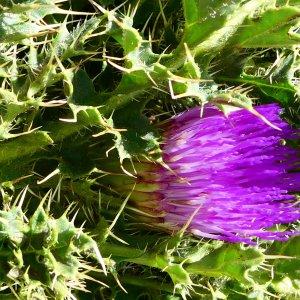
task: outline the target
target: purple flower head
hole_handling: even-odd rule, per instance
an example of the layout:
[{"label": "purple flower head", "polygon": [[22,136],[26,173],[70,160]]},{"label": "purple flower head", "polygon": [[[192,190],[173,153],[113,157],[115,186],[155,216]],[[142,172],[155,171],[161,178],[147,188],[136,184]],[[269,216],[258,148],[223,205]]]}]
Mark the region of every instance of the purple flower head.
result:
[{"label": "purple flower head", "polygon": [[163,227],[169,230],[178,230],[188,223],[188,231],[198,236],[234,242],[241,242],[252,243],[253,238],[259,238],[267,240],[283,240],[298,233],[289,231],[279,231],[274,225],[289,223],[300,219],[300,210],[293,193],[300,191],[300,172],[295,171],[299,166],[299,150],[285,145],[285,139],[297,139],[297,131],[280,118],[280,108],[275,104],[256,106],[257,111],[282,130],[280,131],[267,125],[246,110],[240,110],[233,112],[227,117],[216,108],[210,107],[204,109],[204,116],[200,117],[199,108],[195,108],[171,119],[166,129],[162,148],[164,161],[170,169],[157,165],[145,164],[138,173],[139,177],[133,197],[134,202],[141,211],[159,216],[156,220],[155,226]]}]

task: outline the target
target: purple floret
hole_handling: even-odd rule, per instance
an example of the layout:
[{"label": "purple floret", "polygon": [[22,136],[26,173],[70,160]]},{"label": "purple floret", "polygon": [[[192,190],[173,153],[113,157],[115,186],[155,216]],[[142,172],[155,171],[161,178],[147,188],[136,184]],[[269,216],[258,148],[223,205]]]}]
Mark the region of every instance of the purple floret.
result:
[{"label": "purple floret", "polygon": [[164,226],[170,229],[178,229],[185,225],[193,214],[197,210],[189,225],[188,230],[198,236],[235,242],[242,242],[251,243],[252,239],[257,237],[266,240],[284,240],[298,232],[294,231],[279,231],[273,225],[290,223],[300,219],[300,210],[293,193],[300,191],[299,150],[283,144],[285,139],[295,140],[299,137],[299,131],[292,129],[290,125],[280,118],[280,107],[275,104],[257,106],[256,110],[281,130],[277,130],[267,125],[260,119],[245,110],[240,110],[233,112],[227,117],[217,109],[212,107],[205,108],[201,118],[199,108],[194,108],[172,119],[164,135],[163,156],[165,162],[171,170],[161,167],[158,171],[160,176],[151,183],[159,183],[160,189],[158,193],[157,210],[163,212],[163,220]]}]

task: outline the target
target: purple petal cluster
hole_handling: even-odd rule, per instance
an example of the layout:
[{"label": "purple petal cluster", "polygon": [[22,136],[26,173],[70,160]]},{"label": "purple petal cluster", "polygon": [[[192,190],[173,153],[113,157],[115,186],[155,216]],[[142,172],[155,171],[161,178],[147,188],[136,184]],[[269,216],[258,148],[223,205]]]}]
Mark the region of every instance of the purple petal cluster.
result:
[{"label": "purple petal cluster", "polygon": [[251,243],[255,237],[267,240],[283,240],[298,233],[291,231],[280,231],[275,225],[293,222],[300,219],[300,211],[294,193],[300,191],[299,150],[286,145],[285,140],[294,140],[299,138],[299,132],[294,129],[287,123],[280,118],[280,107],[275,104],[257,106],[256,110],[281,130],[277,130],[267,125],[260,119],[245,110],[240,110],[233,112],[227,117],[217,109],[212,107],[205,108],[201,118],[199,108],[194,108],[176,117],[171,120],[164,135],[163,154],[163,159],[170,169],[159,167],[143,172],[141,181],[155,187],[155,195],[148,202],[140,203],[139,208],[155,208],[156,213],[160,213],[162,226],[172,230],[179,229],[189,222],[188,231],[198,236],[235,242],[242,242]]}]

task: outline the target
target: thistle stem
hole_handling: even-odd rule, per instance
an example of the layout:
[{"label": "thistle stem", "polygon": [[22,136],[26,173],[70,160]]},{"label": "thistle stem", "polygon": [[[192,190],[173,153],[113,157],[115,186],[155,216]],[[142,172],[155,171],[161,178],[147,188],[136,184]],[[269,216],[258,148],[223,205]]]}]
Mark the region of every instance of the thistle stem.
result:
[{"label": "thistle stem", "polygon": [[174,291],[174,285],[172,284],[162,283],[161,281],[153,280],[146,278],[142,278],[139,276],[125,276],[120,278],[120,282],[127,284],[138,286],[146,288],[155,289],[161,291],[163,291],[173,293]]},{"label": "thistle stem", "polygon": [[141,264],[145,266],[157,268],[162,269],[166,268],[169,264],[168,258],[164,255],[159,254],[138,249],[122,245],[120,245],[105,243],[99,247],[101,252],[104,257],[110,256],[115,256],[120,260],[132,263]]}]

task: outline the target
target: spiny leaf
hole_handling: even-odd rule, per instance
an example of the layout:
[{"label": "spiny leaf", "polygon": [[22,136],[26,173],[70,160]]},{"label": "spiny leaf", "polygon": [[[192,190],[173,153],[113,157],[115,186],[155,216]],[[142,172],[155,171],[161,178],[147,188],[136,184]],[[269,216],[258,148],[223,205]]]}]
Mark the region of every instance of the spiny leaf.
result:
[{"label": "spiny leaf", "polygon": [[[297,78],[296,78],[298,55],[297,51],[286,51],[277,54],[276,64],[272,64],[266,66],[256,63],[255,57],[247,61],[243,67],[244,71],[238,77],[222,76],[218,77],[218,80],[222,80],[228,82],[243,84],[259,88],[266,96],[274,98],[276,101],[280,101],[285,106],[286,106],[293,102],[299,93],[297,85]],[[260,72],[256,74],[252,72],[258,69],[260,69]]]},{"label": "spiny leaf", "polygon": [[232,245],[224,245],[224,246],[212,252],[199,261],[191,264],[186,267],[186,270],[191,274],[202,274],[202,275],[215,277],[222,276],[227,276],[235,279],[239,281],[240,283],[249,284],[251,281],[248,276],[249,271],[254,268],[254,269],[264,262],[265,258],[261,251],[253,248],[243,249],[238,246]]},{"label": "spiny leaf", "polygon": [[229,3],[222,1],[214,1],[214,2],[207,0],[203,1],[195,0],[184,0],[183,4],[185,12],[186,23],[185,30],[180,49],[182,49],[183,43],[187,44],[193,54],[199,54],[214,50],[216,52],[223,48],[232,35],[234,35],[238,29],[243,23],[248,16],[265,4],[266,1],[251,0],[246,2],[235,0]]},{"label": "spiny leaf", "polygon": [[54,50],[58,56],[63,61],[72,57],[82,55],[87,55],[93,53],[85,50],[84,45],[86,41],[90,36],[100,25],[103,20],[103,17],[94,17],[83,21],[82,24],[78,24],[76,28],[73,29],[73,31],[68,31],[66,21],[62,23],[54,40],[52,46]]},{"label": "spiny leaf", "polygon": [[9,162],[15,159],[19,159],[24,156],[32,154],[46,146],[47,146],[53,143],[52,139],[49,136],[46,132],[40,131],[36,131],[26,135],[20,136],[16,138],[6,141],[1,142],[0,162],[3,163]]},{"label": "spiny leaf", "polygon": [[158,134],[155,130],[150,124],[149,120],[141,114],[141,105],[133,103],[121,111],[116,112],[113,117],[116,128],[121,128],[126,130],[120,132],[116,137],[115,143],[120,157],[121,162],[126,158],[131,158],[135,156],[142,155],[147,156],[151,153],[152,156],[158,158],[160,157],[160,152],[158,140],[159,138]]},{"label": "spiny leaf", "polygon": [[[64,213],[58,220],[50,216],[43,208],[42,202],[32,216],[28,219],[21,208],[23,200],[16,205],[4,210],[0,211],[0,239],[2,243],[0,251],[0,263],[1,267],[0,276],[0,285],[13,285],[15,290],[15,295],[26,295],[30,297],[40,289],[41,295],[45,294],[58,299],[64,299],[72,296],[74,289],[84,289],[84,283],[89,277],[85,274],[93,269],[84,262],[82,257],[94,253],[95,258],[100,259],[105,273],[105,266],[102,258],[94,240],[71,222]],[[51,193],[48,193],[43,200],[53,201]],[[4,255],[7,261],[1,260]]]},{"label": "spiny leaf", "polygon": [[300,14],[300,8],[285,6],[284,7],[269,9],[267,10],[256,18],[248,19],[246,20],[236,33],[234,37],[230,42],[238,47],[247,48],[253,48],[262,47],[267,48],[271,47],[275,48],[282,47],[286,47],[300,44],[300,34],[291,32],[292,26],[295,26],[299,20]]},{"label": "spiny leaf", "polygon": [[9,42],[21,42],[25,39],[36,35],[41,32],[46,32],[54,28],[55,26],[48,25],[37,22],[47,15],[60,12],[59,8],[56,5],[49,1],[48,4],[43,3],[43,1],[38,1],[41,3],[36,2],[31,4],[29,3],[25,4],[19,3],[11,5],[5,9],[3,13],[0,16],[0,42],[8,43]]}]

